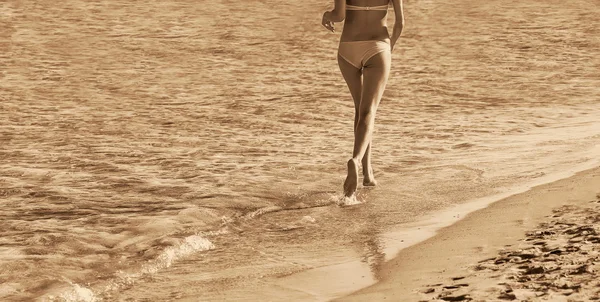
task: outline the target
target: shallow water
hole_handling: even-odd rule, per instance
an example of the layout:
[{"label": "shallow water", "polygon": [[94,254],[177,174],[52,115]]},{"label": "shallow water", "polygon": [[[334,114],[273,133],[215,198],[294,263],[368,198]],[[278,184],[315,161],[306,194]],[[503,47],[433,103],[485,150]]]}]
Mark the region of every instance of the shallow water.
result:
[{"label": "shallow water", "polygon": [[317,294],[281,286],[278,291],[256,292],[271,279],[310,269],[362,259],[373,271],[372,279],[377,280],[377,265],[388,256],[382,234],[438,210],[502,191],[598,158],[600,137],[600,76],[598,6],[592,1],[553,2],[523,1],[452,2],[406,1],[407,28],[400,47],[394,52],[392,75],[378,113],[373,158],[379,188],[359,191],[358,200],[365,204],[346,208],[336,206],[352,146],[352,102],[336,65],[335,55],[338,36],[320,28],[320,14],[329,5],[313,0],[296,3],[250,0],[242,8],[225,1],[156,1],[151,4],[134,1],[3,2],[0,6],[0,213],[0,299],[5,300],[219,300],[250,299],[259,295],[279,299],[325,299]]}]

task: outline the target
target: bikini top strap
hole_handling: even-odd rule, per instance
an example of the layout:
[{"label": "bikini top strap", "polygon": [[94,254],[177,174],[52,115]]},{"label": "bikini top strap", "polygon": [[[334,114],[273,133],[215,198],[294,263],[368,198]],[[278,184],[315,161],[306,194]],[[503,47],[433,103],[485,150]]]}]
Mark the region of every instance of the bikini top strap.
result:
[{"label": "bikini top strap", "polygon": [[388,10],[388,5],[386,4],[387,5],[373,6],[360,6],[350,5],[346,5],[346,9],[349,10],[360,10],[364,11],[375,10]]},{"label": "bikini top strap", "polygon": [[347,10],[361,10],[365,11],[374,10],[381,10],[381,11],[390,9],[389,8],[389,4],[391,0],[387,2],[389,3],[388,4],[375,6],[360,6],[347,4],[346,7]]}]

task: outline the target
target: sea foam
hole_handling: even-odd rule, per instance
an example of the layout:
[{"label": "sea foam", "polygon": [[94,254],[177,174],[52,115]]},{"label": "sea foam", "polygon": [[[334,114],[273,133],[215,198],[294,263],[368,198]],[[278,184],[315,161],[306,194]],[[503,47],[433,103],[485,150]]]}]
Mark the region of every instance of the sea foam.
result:
[{"label": "sea foam", "polygon": [[66,280],[71,286],[58,295],[51,295],[46,297],[45,301],[53,302],[57,301],[64,302],[91,302],[102,301],[102,296],[109,296],[113,292],[124,288],[133,285],[136,281],[145,276],[155,274],[161,270],[170,267],[177,261],[183,258],[190,256],[195,253],[210,250],[215,248],[214,244],[204,237],[197,235],[192,235],[185,238],[181,244],[167,248],[156,258],[147,262],[136,272],[125,272],[121,271],[117,272],[117,276],[106,285],[104,289],[95,291],[94,290]]}]

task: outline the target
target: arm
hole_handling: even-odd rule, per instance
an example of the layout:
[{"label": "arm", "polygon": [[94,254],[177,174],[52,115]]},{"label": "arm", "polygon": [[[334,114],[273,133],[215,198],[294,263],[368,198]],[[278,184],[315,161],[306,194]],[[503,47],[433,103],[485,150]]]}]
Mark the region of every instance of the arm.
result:
[{"label": "arm", "polygon": [[322,25],[326,27],[329,30],[333,32],[334,30],[334,22],[341,22],[345,19],[346,5],[346,0],[334,0],[334,9],[330,11],[326,11],[323,15],[322,21]]},{"label": "arm", "polygon": [[403,30],[404,26],[404,15],[403,11],[402,0],[392,0],[394,8],[395,16],[395,25],[394,23],[391,39],[391,47],[393,51],[393,49]]}]

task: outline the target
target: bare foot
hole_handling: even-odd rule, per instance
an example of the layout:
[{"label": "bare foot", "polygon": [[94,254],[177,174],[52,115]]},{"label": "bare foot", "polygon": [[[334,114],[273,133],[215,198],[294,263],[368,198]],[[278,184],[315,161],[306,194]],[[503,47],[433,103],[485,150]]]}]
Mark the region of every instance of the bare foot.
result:
[{"label": "bare foot", "polygon": [[377,181],[373,178],[368,179],[370,178],[365,177],[363,181],[363,186],[367,186],[372,187],[377,186]]},{"label": "bare foot", "polygon": [[358,184],[358,164],[356,160],[352,159],[350,159],[347,164],[348,168],[348,172],[347,177],[344,183],[344,195],[347,197],[353,196],[356,191]]},{"label": "bare foot", "polygon": [[371,167],[366,165],[363,162],[363,186],[376,186],[377,184],[377,182],[374,177],[373,172]]}]

